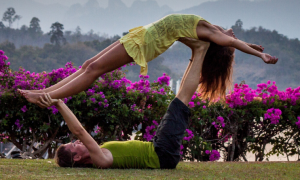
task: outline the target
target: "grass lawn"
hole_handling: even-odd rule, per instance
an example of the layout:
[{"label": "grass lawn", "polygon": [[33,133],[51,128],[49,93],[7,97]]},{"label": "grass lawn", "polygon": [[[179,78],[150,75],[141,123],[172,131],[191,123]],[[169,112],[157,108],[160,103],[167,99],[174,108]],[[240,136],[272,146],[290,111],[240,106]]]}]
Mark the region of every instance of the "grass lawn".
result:
[{"label": "grass lawn", "polygon": [[56,165],[53,160],[24,160],[0,159],[0,179],[45,179],[62,179],[66,180],[73,179],[82,179],[86,180],[91,179],[285,179],[300,179],[300,162],[252,162],[248,163],[244,162],[180,162],[177,167],[177,169],[171,170],[151,170],[129,169],[125,170],[119,169],[103,169],[105,170],[86,168],[61,168]]}]

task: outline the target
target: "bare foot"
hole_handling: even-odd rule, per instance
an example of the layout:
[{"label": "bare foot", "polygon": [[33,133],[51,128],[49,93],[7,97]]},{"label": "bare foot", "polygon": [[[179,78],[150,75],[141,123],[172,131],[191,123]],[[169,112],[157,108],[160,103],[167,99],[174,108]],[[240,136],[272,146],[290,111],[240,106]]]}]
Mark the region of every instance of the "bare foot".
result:
[{"label": "bare foot", "polygon": [[24,94],[29,92],[32,93],[43,93],[43,90],[24,90],[18,89],[17,92],[22,96],[24,96]]},{"label": "bare foot", "polygon": [[45,91],[41,90],[26,90],[27,92],[38,93],[43,93]]},{"label": "bare foot", "polygon": [[24,96],[24,90],[18,89],[17,90],[18,94],[21,94],[19,95]]},{"label": "bare foot", "polygon": [[26,99],[28,102],[36,104],[37,102],[38,100],[39,102],[39,97],[43,95],[42,93],[38,93],[28,92],[24,92],[24,95],[23,95]]}]

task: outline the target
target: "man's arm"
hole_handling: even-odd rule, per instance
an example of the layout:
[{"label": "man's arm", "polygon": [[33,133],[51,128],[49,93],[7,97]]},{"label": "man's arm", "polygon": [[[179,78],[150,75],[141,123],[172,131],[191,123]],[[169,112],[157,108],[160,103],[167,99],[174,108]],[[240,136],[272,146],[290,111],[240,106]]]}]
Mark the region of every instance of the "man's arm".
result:
[{"label": "man's arm", "polygon": [[84,129],[79,121],[69,108],[66,106],[62,100],[58,100],[52,99],[51,98],[49,94],[45,94],[43,97],[42,95],[40,99],[43,104],[48,106],[52,104],[56,106],[56,107],[63,117],[70,131],[85,145],[89,152],[91,158],[93,162],[97,167],[102,168],[109,168],[112,164],[113,160],[105,156],[100,147],[97,143],[85,129]]}]

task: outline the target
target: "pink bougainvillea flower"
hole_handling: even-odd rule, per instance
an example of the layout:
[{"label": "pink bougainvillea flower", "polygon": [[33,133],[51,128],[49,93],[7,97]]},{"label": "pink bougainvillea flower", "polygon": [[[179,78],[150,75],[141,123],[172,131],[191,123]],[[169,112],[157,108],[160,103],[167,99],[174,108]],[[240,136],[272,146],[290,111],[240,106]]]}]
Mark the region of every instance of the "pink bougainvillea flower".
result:
[{"label": "pink bougainvillea flower", "polygon": [[26,105],[22,107],[21,110],[22,111],[25,113],[28,109],[26,107]]}]

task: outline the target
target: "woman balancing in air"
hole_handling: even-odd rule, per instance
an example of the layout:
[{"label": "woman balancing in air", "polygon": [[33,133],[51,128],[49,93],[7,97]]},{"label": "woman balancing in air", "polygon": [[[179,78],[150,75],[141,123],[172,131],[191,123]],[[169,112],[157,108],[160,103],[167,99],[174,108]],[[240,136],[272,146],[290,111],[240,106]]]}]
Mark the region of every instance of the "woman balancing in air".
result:
[{"label": "woman balancing in air", "polygon": [[[55,157],[57,164],[62,167],[85,167],[108,168],[151,168],[172,169],[176,167],[180,159],[180,147],[183,136],[188,124],[188,118],[191,112],[187,106],[198,86],[203,65],[205,62],[204,57],[211,43],[184,37],[181,41],[192,49],[192,60],[185,71],[179,91],[175,98],[170,104],[158,128],[155,136],[152,142],[134,141],[113,141],[107,142],[100,146],[97,143],[87,132],[82,126],[78,120],[68,107],[60,100],[52,99],[48,93],[41,96],[39,104],[45,107],[55,105],[63,117],[70,130],[79,140],[71,143],[60,145],[56,152]],[[230,72],[231,66],[227,66],[226,69],[228,73],[224,73],[223,76],[230,77]],[[219,78],[215,80],[220,83],[225,82]]]},{"label": "woman balancing in air", "polygon": [[[133,62],[141,66],[141,74],[146,75],[148,69],[147,63],[161,54],[169,48],[173,43],[181,38],[191,38],[204,41],[211,43],[209,50],[211,53],[206,57],[211,59],[211,66],[215,66],[219,68],[223,68],[224,63],[230,63],[225,59],[233,54],[227,47],[232,47],[244,52],[261,58],[266,63],[274,64],[279,60],[265,53],[262,53],[263,49],[261,46],[246,43],[237,39],[231,29],[224,30],[218,26],[211,24],[198,15],[175,14],[171,14],[155,22],[145,26],[141,26],[130,30],[128,34],[102,51],[94,57],[86,61],[78,71],[55,85],[43,90],[25,91],[27,90],[18,90],[29,102],[37,104],[39,99],[43,92],[49,93],[51,99],[60,99],[74,95],[86,89],[101,75],[116,69],[128,63]],[[211,71],[211,69],[205,69],[212,79],[220,72]],[[212,86],[216,89],[224,85],[213,82]]]}]

